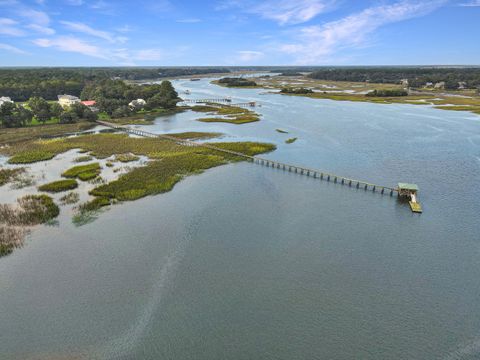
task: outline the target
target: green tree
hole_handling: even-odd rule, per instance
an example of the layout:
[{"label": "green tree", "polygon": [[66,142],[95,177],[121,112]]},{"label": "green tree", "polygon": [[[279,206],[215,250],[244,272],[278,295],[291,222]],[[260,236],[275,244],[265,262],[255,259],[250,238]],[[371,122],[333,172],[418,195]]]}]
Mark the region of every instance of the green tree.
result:
[{"label": "green tree", "polygon": [[28,106],[31,110],[36,118],[41,122],[44,123],[52,117],[50,110],[50,106],[48,102],[44,99],[40,97],[33,97],[28,100]]},{"label": "green tree", "polygon": [[7,103],[3,104],[0,108],[0,120],[4,127],[10,128],[15,127],[20,127],[24,126],[31,120],[32,116],[32,112],[22,106],[17,105],[13,103]]},{"label": "green tree", "polygon": [[76,112],[75,112],[71,110],[67,110],[60,115],[60,123],[64,124],[68,124],[75,123],[77,122],[79,118]]}]

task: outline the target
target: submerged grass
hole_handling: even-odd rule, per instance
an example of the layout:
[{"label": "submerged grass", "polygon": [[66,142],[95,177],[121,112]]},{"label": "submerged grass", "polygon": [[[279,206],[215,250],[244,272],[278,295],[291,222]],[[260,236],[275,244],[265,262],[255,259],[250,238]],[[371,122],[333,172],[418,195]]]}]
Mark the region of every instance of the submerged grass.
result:
[{"label": "submerged grass", "polygon": [[77,203],[80,199],[80,197],[78,193],[76,192],[71,192],[61,197],[59,200],[62,205],[74,204]]},{"label": "submerged grass", "polygon": [[81,156],[74,159],[74,162],[78,163],[91,161],[91,160],[95,159],[93,157],[89,155],[84,155],[86,156]]},{"label": "submerged grass", "polygon": [[2,186],[12,181],[16,178],[21,174],[25,172],[25,168],[21,167],[23,168],[7,169],[0,168],[0,186]]},{"label": "submerged grass", "polygon": [[78,187],[78,182],[74,179],[68,179],[64,180],[61,180],[45,184],[38,187],[39,191],[55,193],[60,192],[66,191],[74,189]]},{"label": "submerged grass", "polygon": [[296,137],[292,138],[290,138],[286,140],[285,141],[286,144],[290,144],[295,142],[298,138]]}]

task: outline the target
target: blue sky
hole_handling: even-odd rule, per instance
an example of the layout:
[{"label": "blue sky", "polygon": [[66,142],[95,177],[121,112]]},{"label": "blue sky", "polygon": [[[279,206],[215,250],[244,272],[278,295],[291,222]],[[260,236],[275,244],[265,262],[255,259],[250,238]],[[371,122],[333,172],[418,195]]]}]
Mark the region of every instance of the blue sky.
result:
[{"label": "blue sky", "polygon": [[130,65],[146,66],[205,65],[357,65],[454,64],[480,64],[480,0],[256,0],[214,0],[210,1],[176,0],[115,1],[111,0],[0,0],[0,66],[107,66]]}]

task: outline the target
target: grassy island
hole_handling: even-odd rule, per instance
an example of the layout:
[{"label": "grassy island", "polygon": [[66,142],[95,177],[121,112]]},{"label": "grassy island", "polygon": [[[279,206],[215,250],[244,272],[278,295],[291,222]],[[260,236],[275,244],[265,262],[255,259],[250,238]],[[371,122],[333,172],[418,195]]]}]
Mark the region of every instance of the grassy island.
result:
[{"label": "grassy island", "polygon": [[[23,156],[35,152],[55,155],[73,149],[82,149],[89,152],[100,159],[122,154],[131,154],[131,156],[146,156],[151,160],[144,166],[134,168],[116,180],[96,187],[89,193],[96,198],[82,208],[90,210],[119,201],[134,200],[149,195],[158,194],[171,190],[176,183],[186,176],[200,173],[207,169],[231,162],[244,160],[243,158],[204,147],[193,147],[183,146],[171,141],[159,138],[133,138],[123,134],[94,134],[46,141],[30,141],[12,146],[1,150],[7,155]],[[233,143],[215,143],[215,147],[236,151],[250,156],[275,150],[275,146],[271,144],[247,142],[237,142]],[[81,180],[89,179],[97,176],[101,171],[99,163],[74,166],[66,171],[61,176],[73,179],[77,178]],[[175,134],[179,138],[202,138],[201,133]],[[205,133],[204,138],[210,138],[213,134]]]},{"label": "grassy island", "polygon": [[216,105],[210,104],[208,105],[201,105],[192,107],[192,110],[199,112],[204,112],[209,114],[207,115],[218,115],[214,116],[205,117],[198,119],[198,121],[205,122],[222,122],[226,123],[237,124],[237,125],[259,121],[260,119],[259,115],[253,111],[241,107],[229,105]]},{"label": "grassy island", "polygon": [[67,190],[72,190],[78,187],[78,184],[76,180],[72,179],[68,179],[64,180],[61,180],[45,184],[38,187],[39,191],[55,193],[60,192],[69,191]]}]

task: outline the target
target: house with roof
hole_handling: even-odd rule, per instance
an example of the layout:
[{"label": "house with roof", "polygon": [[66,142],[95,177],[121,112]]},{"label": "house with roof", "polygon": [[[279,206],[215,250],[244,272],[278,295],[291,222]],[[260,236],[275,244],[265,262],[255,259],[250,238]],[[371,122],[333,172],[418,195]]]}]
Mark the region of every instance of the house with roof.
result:
[{"label": "house with roof", "polygon": [[1,106],[5,103],[13,103],[13,102],[10,97],[0,97],[0,106]]},{"label": "house with roof", "polygon": [[74,104],[78,103],[82,102],[81,101],[78,97],[70,95],[65,94],[63,95],[58,95],[58,102],[63,108],[68,107]]},{"label": "house with roof", "polygon": [[146,105],[146,101],[143,99],[137,99],[132,101],[128,104],[131,109],[138,109],[142,108]]}]

